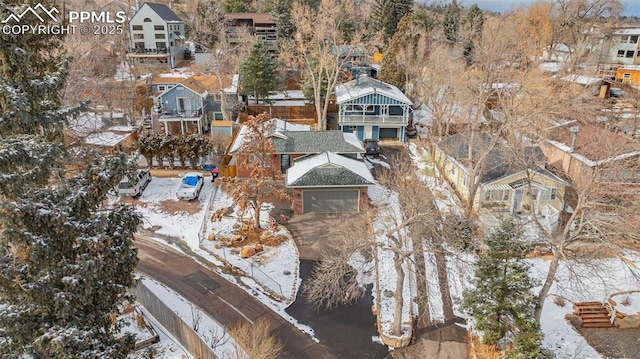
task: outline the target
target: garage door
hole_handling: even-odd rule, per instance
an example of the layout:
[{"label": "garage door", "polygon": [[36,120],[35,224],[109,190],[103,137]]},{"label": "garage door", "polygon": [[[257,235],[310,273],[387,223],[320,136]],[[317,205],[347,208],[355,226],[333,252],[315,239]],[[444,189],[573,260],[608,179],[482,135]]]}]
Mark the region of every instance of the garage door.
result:
[{"label": "garage door", "polygon": [[398,138],[398,128],[380,128],[379,133],[379,138]]},{"label": "garage door", "polygon": [[322,190],[303,190],[303,213],[335,213],[358,212],[358,189],[324,189]]}]

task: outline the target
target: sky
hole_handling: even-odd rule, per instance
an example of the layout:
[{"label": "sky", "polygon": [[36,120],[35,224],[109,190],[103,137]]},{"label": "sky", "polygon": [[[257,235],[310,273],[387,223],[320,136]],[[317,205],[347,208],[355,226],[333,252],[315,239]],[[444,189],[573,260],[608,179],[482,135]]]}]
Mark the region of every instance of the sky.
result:
[{"label": "sky", "polygon": [[[481,9],[502,12],[509,10],[512,5],[528,4],[534,1],[530,0],[459,0],[458,3],[465,7],[469,7],[474,4],[477,4]],[[624,15],[630,16],[634,15],[640,17],[640,0],[623,0],[625,7]]]}]

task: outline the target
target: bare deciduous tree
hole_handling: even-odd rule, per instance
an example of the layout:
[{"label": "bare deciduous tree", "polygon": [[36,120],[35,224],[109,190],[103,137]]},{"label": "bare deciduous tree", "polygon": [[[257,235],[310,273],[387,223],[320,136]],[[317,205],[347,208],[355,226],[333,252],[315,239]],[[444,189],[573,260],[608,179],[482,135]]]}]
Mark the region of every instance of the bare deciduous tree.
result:
[{"label": "bare deciduous tree", "polygon": [[[223,178],[222,182],[225,189],[239,209],[239,214],[241,221],[248,210],[253,212],[253,220],[251,224],[254,228],[260,228],[260,216],[262,205],[267,202],[275,200],[290,201],[290,195],[276,177],[277,172],[273,165],[275,152],[271,138],[273,130],[273,123],[267,114],[263,113],[257,116],[250,116],[244,124],[246,128],[242,144],[235,155],[242,164],[250,169],[249,177],[243,178]],[[216,217],[223,216],[227,209],[222,209],[216,213]]]},{"label": "bare deciduous tree", "polygon": [[259,317],[255,322],[245,322],[239,323],[229,328],[229,332],[236,342],[236,358],[241,359],[267,359],[278,358],[281,353],[283,347],[280,342],[270,334],[270,328],[268,320]]}]

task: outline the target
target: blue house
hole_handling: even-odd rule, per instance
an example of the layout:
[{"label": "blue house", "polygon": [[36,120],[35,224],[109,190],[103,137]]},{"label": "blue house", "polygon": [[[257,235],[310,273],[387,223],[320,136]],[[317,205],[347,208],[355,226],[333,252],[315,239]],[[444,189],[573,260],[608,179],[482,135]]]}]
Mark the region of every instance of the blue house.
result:
[{"label": "blue house", "polygon": [[339,107],[339,126],[343,132],[354,132],[360,140],[371,138],[376,139],[396,139],[402,141],[406,140],[405,131],[412,114],[412,103],[397,87],[363,75],[354,80],[337,86],[335,91],[337,103]]}]

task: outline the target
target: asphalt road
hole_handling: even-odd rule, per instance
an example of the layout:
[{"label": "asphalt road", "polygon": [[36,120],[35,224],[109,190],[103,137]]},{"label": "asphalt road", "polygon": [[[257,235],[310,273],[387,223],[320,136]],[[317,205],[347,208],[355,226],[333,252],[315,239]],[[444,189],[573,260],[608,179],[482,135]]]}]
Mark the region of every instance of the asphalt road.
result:
[{"label": "asphalt road", "polygon": [[198,306],[209,315],[217,320],[220,324],[229,326],[242,321],[254,321],[260,318],[266,318],[271,324],[271,332],[284,346],[281,358],[291,358],[300,359],[309,358],[318,359],[335,357],[325,345],[316,343],[312,339],[248,293],[187,256],[148,237],[136,235],[135,244],[138,249],[138,256],[140,260],[137,270],[164,284],[181,295],[187,300]]}]

